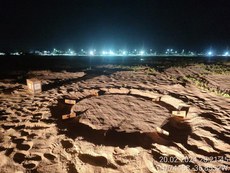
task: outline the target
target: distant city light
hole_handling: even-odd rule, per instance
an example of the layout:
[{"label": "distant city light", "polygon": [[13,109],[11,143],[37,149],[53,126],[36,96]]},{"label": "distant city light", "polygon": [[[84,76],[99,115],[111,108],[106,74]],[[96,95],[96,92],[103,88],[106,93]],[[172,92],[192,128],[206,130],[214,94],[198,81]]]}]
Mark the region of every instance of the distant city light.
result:
[{"label": "distant city light", "polygon": [[13,52],[15,53],[11,53],[11,55],[19,56],[21,54],[18,52]]},{"label": "distant city light", "polygon": [[229,56],[229,52],[228,51],[224,53],[224,56]]},{"label": "distant city light", "polygon": [[114,55],[114,52],[110,50],[109,53],[109,55]]},{"label": "distant city light", "polygon": [[92,51],[89,52],[90,56],[94,56],[94,51],[90,50]]},{"label": "distant city light", "polygon": [[72,55],[74,55],[76,53],[70,49],[69,48],[67,54]]},{"label": "distant city light", "polygon": [[140,55],[144,55],[146,53],[143,51],[144,50],[140,51]]},{"label": "distant city light", "polygon": [[213,54],[212,50],[211,52],[210,50],[207,54],[208,56],[212,56]]},{"label": "distant city light", "polygon": [[144,59],[142,58],[139,60],[144,61]]},{"label": "distant city light", "polygon": [[[163,52],[159,52],[155,51],[155,53],[153,49],[138,49],[140,50],[134,49],[119,49],[115,50],[111,49],[105,49],[100,51],[100,52],[95,49],[89,49],[87,52],[86,49],[79,49],[79,51],[78,52],[72,49],[68,49],[64,51],[54,48],[50,50],[36,50],[30,51],[30,54],[32,54],[44,56],[143,56],[139,58],[141,58],[147,56],[195,56],[197,55],[210,57],[215,56],[221,56],[230,57],[230,51],[227,49],[223,52],[219,54],[217,50],[211,48],[206,51],[207,52],[201,53],[197,52],[185,51],[184,48],[181,52],[176,49],[170,49],[172,48],[164,49],[167,51]],[[26,53],[22,52],[11,52],[8,54],[13,55],[23,55]],[[0,55],[7,55],[7,54],[0,52]],[[139,60],[143,61],[140,59],[139,59]]]}]

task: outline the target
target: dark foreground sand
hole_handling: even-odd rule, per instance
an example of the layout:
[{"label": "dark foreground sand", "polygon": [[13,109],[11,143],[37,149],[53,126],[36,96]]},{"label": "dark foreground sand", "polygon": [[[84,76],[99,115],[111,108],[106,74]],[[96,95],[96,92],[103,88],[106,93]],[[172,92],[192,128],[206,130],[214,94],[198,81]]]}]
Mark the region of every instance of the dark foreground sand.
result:
[{"label": "dark foreground sand", "polygon": [[[1,79],[0,86],[0,173],[40,172],[53,173],[78,172],[82,173],[99,172],[131,172],[139,173],[160,172],[230,172],[230,76],[229,63],[223,66],[192,65],[185,67],[172,67],[160,72],[147,67],[139,67],[103,66],[80,72],[74,72],[30,71],[26,73],[16,73],[18,77]],[[43,92],[35,95],[28,92],[24,79],[33,77],[41,79],[43,84]],[[173,117],[171,113],[178,104],[190,105],[190,109],[186,118]],[[62,121],[61,115],[76,111],[78,117]],[[65,98],[77,99],[76,105],[68,105],[64,103]],[[165,134],[159,131],[159,127],[165,130]]]}]

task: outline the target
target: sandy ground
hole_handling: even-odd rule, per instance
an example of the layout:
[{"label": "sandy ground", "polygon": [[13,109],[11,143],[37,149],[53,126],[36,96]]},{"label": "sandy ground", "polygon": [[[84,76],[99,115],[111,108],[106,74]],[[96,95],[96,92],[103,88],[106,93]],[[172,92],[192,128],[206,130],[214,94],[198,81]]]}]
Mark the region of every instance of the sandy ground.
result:
[{"label": "sandy ground", "polygon": [[[228,72],[213,73],[210,69],[206,69],[201,65],[194,65],[182,68],[170,68],[161,73],[146,67],[124,68],[109,66],[96,68],[83,72],[71,72],[32,71],[23,75],[19,73],[16,79],[7,78],[0,80],[0,173],[44,172],[48,173],[103,172],[131,172],[135,173],[162,172],[230,172],[230,109],[229,86],[230,76]],[[42,80],[43,92],[35,95],[28,92],[25,80],[27,78],[36,78]],[[180,104],[190,106],[189,112],[185,118],[172,116],[172,111],[178,110]],[[63,103],[66,97],[78,101],[74,106]],[[71,113],[75,113],[77,117],[65,120],[62,119],[62,115]]]}]

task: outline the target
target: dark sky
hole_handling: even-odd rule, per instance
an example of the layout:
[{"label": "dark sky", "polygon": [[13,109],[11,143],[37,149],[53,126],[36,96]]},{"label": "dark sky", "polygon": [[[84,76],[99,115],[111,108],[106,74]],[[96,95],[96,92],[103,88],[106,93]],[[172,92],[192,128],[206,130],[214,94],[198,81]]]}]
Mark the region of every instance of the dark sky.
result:
[{"label": "dark sky", "polygon": [[197,50],[198,51],[211,47],[218,49],[224,49],[230,45],[230,0],[68,0],[0,0],[0,50],[4,51],[9,50],[20,50],[53,49],[53,48],[64,49],[71,48],[77,50],[82,48],[89,49],[93,48],[100,49],[112,49],[125,48],[129,49],[140,48],[162,50],[168,48]]}]

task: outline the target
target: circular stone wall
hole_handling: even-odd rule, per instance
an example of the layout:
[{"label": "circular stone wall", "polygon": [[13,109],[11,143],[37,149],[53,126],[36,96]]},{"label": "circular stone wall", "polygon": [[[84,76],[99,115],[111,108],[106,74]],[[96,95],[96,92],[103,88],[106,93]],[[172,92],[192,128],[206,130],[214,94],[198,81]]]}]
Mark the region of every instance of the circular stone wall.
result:
[{"label": "circular stone wall", "polygon": [[165,120],[170,117],[170,112],[165,108],[155,102],[138,97],[127,95],[103,95],[101,96],[88,98],[84,99],[73,106],[71,111],[78,112],[87,110],[85,113],[81,114],[80,123],[86,124],[94,129],[108,130],[115,127],[117,131],[133,132],[135,131],[150,132],[157,127],[160,127]]}]

